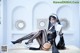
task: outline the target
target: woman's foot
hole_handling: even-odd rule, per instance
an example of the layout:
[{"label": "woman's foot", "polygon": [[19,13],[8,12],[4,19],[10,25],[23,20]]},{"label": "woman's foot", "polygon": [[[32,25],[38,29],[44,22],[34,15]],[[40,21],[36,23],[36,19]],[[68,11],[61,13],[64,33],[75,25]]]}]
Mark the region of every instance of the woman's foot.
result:
[{"label": "woman's foot", "polygon": [[25,42],[26,45],[30,43],[33,43],[33,39],[32,41]]},{"label": "woman's foot", "polygon": [[40,48],[38,48],[30,47],[29,50],[40,50]]},{"label": "woman's foot", "polygon": [[26,42],[25,42],[26,45],[30,43]]},{"label": "woman's foot", "polygon": [[30,47],[29,50],[40,50],[41,48],[41,44],[39,48]]},{"label": "woman's foot", "polygon": [[16,41],[10,41],[14,44],[16,44]]},{"label": "woman's foot", "polygon": [[20,43],[23,41],[11,41],[13,44]]}]

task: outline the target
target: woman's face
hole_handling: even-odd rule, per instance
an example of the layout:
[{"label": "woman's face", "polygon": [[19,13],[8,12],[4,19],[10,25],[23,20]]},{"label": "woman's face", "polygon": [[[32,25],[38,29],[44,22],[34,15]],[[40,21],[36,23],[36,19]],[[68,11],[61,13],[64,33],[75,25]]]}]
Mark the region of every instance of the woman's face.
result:
[{"label": "woman's face", "polygon": [[50,22],[52,23],[50,24],[55,24],[56,23],[56,19],[55,19],[51,17]]}]

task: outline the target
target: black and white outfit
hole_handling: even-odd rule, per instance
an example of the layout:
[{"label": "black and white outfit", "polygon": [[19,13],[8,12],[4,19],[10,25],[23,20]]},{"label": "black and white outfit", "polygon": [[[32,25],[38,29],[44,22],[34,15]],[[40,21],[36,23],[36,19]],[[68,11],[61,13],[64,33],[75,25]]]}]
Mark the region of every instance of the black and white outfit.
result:
[{"label": "black and white outfit", "polygon": [[[36,32],[33,32],[23,37],[18,39],[19,40],[13,41],[12,42],[13,44],[20,43],[24,40],[29,39],[28,42],[24,43],[26,44],[30,44],[29,43],[33,42],[34,39],[38,39],[37,40],[40,46],[39,48],[30,48],[30,50],[39,50],[43,48],[41,47],[45,44],[43,43],[50,42],[52,46],[52,53],[57,52],[55,53],[59,53],[57,49],[65,49],[65,45],[64,41],[63,34],[61,31],[62,29],[62,25],[58,24],[59,23],[53,24],[52,24],[49,22],[48,30],[44,29],[45,30],[40,30]],[[57,46],[55,40],[57,35],[58,33],[60,37],[60,40]]]}]

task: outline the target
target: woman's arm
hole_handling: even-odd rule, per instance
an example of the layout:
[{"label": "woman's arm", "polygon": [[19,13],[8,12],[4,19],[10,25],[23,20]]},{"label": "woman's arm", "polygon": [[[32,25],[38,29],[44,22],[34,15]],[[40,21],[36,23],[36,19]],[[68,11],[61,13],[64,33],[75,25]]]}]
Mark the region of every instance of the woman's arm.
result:
[{"label": "woman's arm", "polygon": [[62,27],[60,31],[59,30],[59,35],[62,36],[63,35],[62,31]]},{"label": "woman's arm", "polygon": [[52,31],[47,30],[47,34],[52,34]]}]

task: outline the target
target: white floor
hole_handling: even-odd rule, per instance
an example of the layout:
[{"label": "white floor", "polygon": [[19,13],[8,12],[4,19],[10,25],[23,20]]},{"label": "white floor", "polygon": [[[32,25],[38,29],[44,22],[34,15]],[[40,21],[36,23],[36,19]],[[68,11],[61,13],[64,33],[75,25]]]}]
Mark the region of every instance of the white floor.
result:
[{"label": "white floor", "polygon": [[[22,45],[21,47],[17,47],[8,49],[8,51],[4,53],[52,53],[51,50],[49,51],[37,50],[38,51],[29,50],[26,48],[22,48]],[[70,45],[65,47],[68,49],[64,50],[59,50],[60,53],[80,53],[80,49],[74,46]],[[19,46],[21,45],[17,45],[15,46]]]}]

